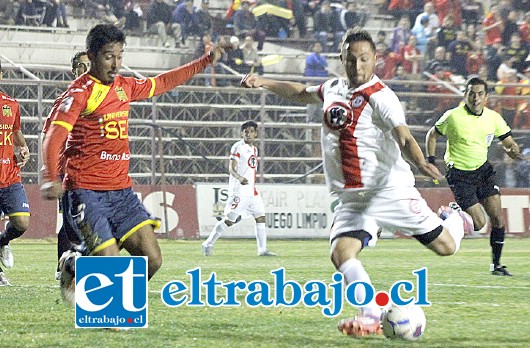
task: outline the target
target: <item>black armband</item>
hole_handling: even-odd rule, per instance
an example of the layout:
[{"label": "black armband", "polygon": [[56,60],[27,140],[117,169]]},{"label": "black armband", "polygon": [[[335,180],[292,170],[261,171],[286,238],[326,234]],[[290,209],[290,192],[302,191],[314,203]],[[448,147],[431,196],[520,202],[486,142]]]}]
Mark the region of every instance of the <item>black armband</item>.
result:
[{"label": "black armband", "polygon": [[436,165],[436,157],[434,156],[428,156],[427,158],[427,162],[431,164]]}]

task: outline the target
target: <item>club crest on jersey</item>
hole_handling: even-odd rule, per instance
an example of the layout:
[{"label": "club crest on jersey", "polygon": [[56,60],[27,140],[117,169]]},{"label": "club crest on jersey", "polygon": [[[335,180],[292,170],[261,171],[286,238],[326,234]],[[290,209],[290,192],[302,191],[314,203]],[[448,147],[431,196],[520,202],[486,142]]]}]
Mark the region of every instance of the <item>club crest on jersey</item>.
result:
[{"label": "club crest on jersey", "polygon": [[2,115],[5,117],[11,117],[13,116],[11,107],[8,105],[3,105],[2,108]]},{"label": "club crest on jersey", "polygon": [[125,92],[121,86],[117,86],[115,89],[117,96],[120,101],[124,102],[128,100],[128,98]]},{"label": "club crest on jersey", "polygon": [[250,168],[256,168],[257,166],[257,158],[254,156],[250,156],[248,160],[248,164]]},{"label": "club crest on jersey", "polygon": [[363,103],[364,101],[364,97],[361,95],[359,95],[355,97],[352,103],[353,107],[358,108],[356,107],[360,107]]},{"label": "club crest on jersey", "polygon": [[347,104],[343,102],[335,102],[328,107],[325,111],[324,116],[324,120],[327,126],[332,129],[342,129],[346,127],[351,124],[352,120],[352,112],[351,107]]}]

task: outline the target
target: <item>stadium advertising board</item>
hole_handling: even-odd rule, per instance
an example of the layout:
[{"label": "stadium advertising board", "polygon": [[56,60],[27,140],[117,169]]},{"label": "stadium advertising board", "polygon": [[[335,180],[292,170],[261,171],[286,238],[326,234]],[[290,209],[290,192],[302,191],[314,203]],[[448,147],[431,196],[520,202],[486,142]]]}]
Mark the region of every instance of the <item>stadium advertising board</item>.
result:
[{"label": "stadium advertising board", "polygon": [[[530,237],[530,189],[505,188],[501,188],[501,204],[504,212],[506,227],[506,233],[509,235]],[[436,211],[441,205],[445,205],[454,200],[453,196],[449,188],[445,188],[439,189],[435,188],[419,189],[419,190],[431,208]]]},{"label": "stadium advertising board", "polygon": [[[334,200],[328,193],[326,186],[322,185],[297,185],[267,184],[257,186],[265,204],[267,233],[268,237],[287,238],[303,238],[328,237],[332,219],[331,204]],[[218,218],[222,217],[228,194],[228,187],[226,183],[218,184],[201,184],[196,184],[198,218],[201,238],[206,238],[213,228]],[[254,218],[245,216],[241,221],[228,229],[223,233],[223,237],[245,237],[254,238]]]},{"label": "stadium advertising board", "polygon": [[[149,211],[162,220],[162,226],[157,232],[161,237],[194,239],[207,237],[216,222],[216,218],[222,216],[227,197],[227,184],[169,185],[165,187],[165,203],[162,186],[139,185],[134,187]],[[328,237],[332,215],[330,207],[333,201],[324,185],[259,185],[258,188],[263,198],[266,211],[266,224],[269,237],[286,238],[303,238]],[[60,227],[60,217],[56,202],[43,200],[40,196],[39,185],[25,184],[31,211],[31,222],[28,231],[24,234],[24,238],[42,238],[53,237]],[[503,189],[501,198],[502,206],[504,210],[508,235],[530,237],[530,189]],[[449,188],[419,189],[430,207],[436,210],[439,206],[445,205],[454,199]],[[243,237],[254,238],[254,220],[247,218],[225,231],[224,237]]]}]

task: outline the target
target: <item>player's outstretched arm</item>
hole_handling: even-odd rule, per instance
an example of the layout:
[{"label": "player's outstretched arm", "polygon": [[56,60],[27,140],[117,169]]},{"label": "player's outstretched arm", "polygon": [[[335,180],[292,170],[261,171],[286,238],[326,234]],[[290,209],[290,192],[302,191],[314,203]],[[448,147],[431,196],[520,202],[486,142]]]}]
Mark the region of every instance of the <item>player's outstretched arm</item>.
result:
[{"label": "player's outstretched arm", "polygon": [[247,88],[256,88],[263,87],[280,96],[292,101],[304,104],[309,104],[320,103],[321,101],[316,95],[316,93],[308,93],[305,85],[297,82],[275,80],[266,78],[252,74],[247,74],[241,81],[241,85]]},{"label": "player's outstretched arm", "polygon": [[227,49],[226,46],[217,45],[213,50],[196,59],[191,62],[178,67],[160,74],[154,78],[155,82],[155,88],[154,95],[156,96],[171,90],[178,86],[183,84],[190,80],[195,75],[203,71],[208,65],[217,63],[216,62],[220,59]]}]

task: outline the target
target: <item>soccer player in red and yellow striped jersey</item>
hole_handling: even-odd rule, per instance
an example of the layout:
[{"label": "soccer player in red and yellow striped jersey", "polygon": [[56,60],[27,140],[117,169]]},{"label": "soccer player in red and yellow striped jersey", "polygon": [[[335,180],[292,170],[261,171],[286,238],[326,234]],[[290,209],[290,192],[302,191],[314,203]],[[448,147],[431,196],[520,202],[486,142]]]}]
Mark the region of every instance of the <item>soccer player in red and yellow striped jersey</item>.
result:
[{"label": "soccer player in red and yellow striped jersey", "polygon": [[[100,24],[91,29],[86,39],[87,51],[91,64],[89,71],[78,78],[71,84],[61,100],[52,111],[52,121],[43,147],[45,171],[41,191],[44,198],[55,199],[61,196],[62,189],[66,190],[68,213],[73,216],[82,213],[83,221],[77,221],[81,233],[91,255],[118,255],[121,246],[134,255],[148,256],[149,279],[160,267],[163,260],[154,231],[161,223],[150,215],[132,190],[132,181],[129,175],[129,163],[130,155],[128,133],[128,119],[131,102],[149,98],[166,92],[188,81],[191,77],[219,59],[224,50],[220,47],[185,65],[165,72],[153,78],[139,79],[119,75],[124,52],[125,36],[122,31],[111,25]],[[62,188],[57,168],[61,147],[65,144],[66,169]]]},{"label": "soccer player in red and yellow striped jersey", "polygon": [[[14,239],[19,237],[29,228],[30,216],[29,203],[23,185],[21,184],[20,169],[26,164],[29,159],[30,155],[24,136],[21,130],[20,113],[19,103],[13,98],[4,93],[0,92],[0,211],[10,218],[5,230],[0,235],[0,260],[5,267],[9,268],[13,267],[13,255],[9,242]],[[0,286],[11,285],[0,267]],[[0,64],[0,81],[2,77],[2,69]]]}]

